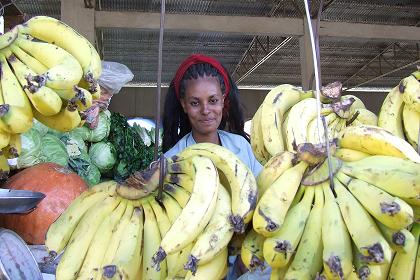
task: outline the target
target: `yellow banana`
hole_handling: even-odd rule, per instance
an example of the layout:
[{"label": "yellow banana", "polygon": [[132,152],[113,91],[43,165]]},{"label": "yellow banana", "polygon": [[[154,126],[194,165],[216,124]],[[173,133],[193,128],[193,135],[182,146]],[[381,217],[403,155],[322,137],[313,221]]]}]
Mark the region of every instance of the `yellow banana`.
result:
[{"label": "yellow banana", "polygon": [[352,162],[347,162],[342,166],[341,171],[347,175],[364,181],[373,185],[395,196],[402,198],[418,198],[420,191],[420,169],[419,165],[408,160],[387,156],[372,156],[361,160]]},{"label": "yellow banana", "polygon": [[197,155],[201,155],[210,158],[216,166],[218,170],[222,173],[220,178],[226,178],[227,182],[223,182],[224,186],[228,187],[229,185],[232,201],[232,216],[230,219],[234,232],[244,232],[246,222],[247,223],[252,219],[252,215],[255,208],[257,197],[257,186],[255,178],[251,170],[233,153],[227,149],[221,146],[209,143],[200,143],[188,147],[178,154],[178,157],[185,158]]},{"label": "yellow banana", "polygon": [[378,119],[378,123],[377,125],[385,129],[390,132],[394,135],[403,139],[404,139],[403,127],[402,114],[404,104],[402,94],[403,96],[403,92],[400,92],[399,88],[400,87],[396,86],[389,92],[382,104],[379,114]]},{"label": "yellow banana", "polygon": [[45,125],[61,132],[66,132],[70,131],[78,126],[81,122],[81,118],[79,112],[77,111],[77,107],[74,103],[70,102],[68,103],[64,103],[60,111],[56,114],[48,117],[43,115],[35,110],[34,113],[34,117],[39,121]]},{"label": "yellow banana", "polygon": [[278,232],[273,236],[266,239],[263,245],[263,254],[264,258],[269,265],[274,268],[287,267],[296,250],[303,233],[311,208],[314,195],[315,187],[304,187],[305,190],[303,198],[300,202],[288,211],[284,223]]},{"label": "yellow banana", "polygon": [[[308,124],[306,130],[307,130],[306,135],[307,142],[310,143],[317,144],[322,143],[325,141],[324,132],[325,134],[324,129],[322,121],[318,121],[318,118],[315,116]],[[327,126],[329,142],[333,139],[334,134],[332,132],[334,128],[341,119],[336,113],[332,112],[331,113],[325,116],[325,121]],[[319,123],[320,127],[317,127]],[[319,137],[320,135],[321,139]]]},{"label": "yellow banana", "polygon": [[141,279],[146,280],[152,280],[165,278],[161,276],[166,275],[166,261],[164,258],[160,264],[162,266],[157,270],[153,267],[153,263],[152,258],[157,250],[158,251],[162,238],[155,215],[149,203],[144,203],[143,206],[145,218],[144,226],[144,230],[143,237],[145,241],[143,245],[143,270]]},{"label": "yellow banana", "polygon": [[335,200],[335,198],[330,188],[329,183],[324,183],[323,187],[325,202],[322,217],[322,230],[323,252],[323,262],[324,272],[328,279],[346,279],[353,269],[352,264],[352,248],[350,236],[345,224],[341,215],[340,209]]},{"label": "yellow banana", "polygon": [[88,83],[94,88],[97,84],[97,80],[101,74],[102,68],[100,57],[98,53],[89,41],[72,28],[61,21],[51,17],[43,16],[38,16],[30,19],[25,24],[19,26],[19,32],[26,33],[38,39],[51,43],[53,43],[67,51],[77,59],[83,70],[84,81]]},{"label": "yellow banana", "polygon": [[61,98],[53,90],[48,87],[44,86],[40,86],[33,82],[32,77],[35,77],[37,74],[20,61],[16,56],[12,55],[7,58],[15,74],[26,94],[29,99],[36,110],[40,113],[45,116],[51,116],[56,114],[60,111],[62,104]]},{"label": "yellow banana", "polygon": [[296,159],[296,155],[287,151],[278,154],[272,157],[264,166],[264,167],[259,174],[257,178],[258,192],[261,197],[265,192],[277,178],[285,172],[285,171],[293,166],[293,163]]},{"label": "yellow banana", "polygon": [[164,182],[170,183],[171,184],[175,184],[183,188],[187,191],[191,193],[193,189],[193,180],[191,176],[187,174],[172,174],[168,173],[165,177]]},{"label": "yellow banana", "polygon": [[354,243],[355,243],[359,251],[362,255],[364,261],[377,264],[383,263],[387,263],[391,261],[392,251],[389,245],[380,232],[372,218],[363,207],[341,183],[340,181],[335,178],[334,181],[334,189],[337,195],[336,199],[345,223]]},{"label": "yellow banana", "polygon": [[243,242],[241,248],[240,256],[243,263],[247,268],[248,270],[252,271],[258,268],[263,268],[264,264],[263,247],[263,243],[265,238],[261,235],[260,235],[251,228],[249,232],[247,233]]},{"label": "yellow banana", "polygon": [[78,111],[83,111],[91,107],[92,103],[92,97],[91,93],[87,90],[78,86],[73,86],[72,88],[66,89],[57,89],[56,92],[63,100],[72,101],[77,105]]},{"label": "yellow banana", "polygon": [[11,135],[10,133],[0,130],[0,148],[2,149],[8,146],[12,133]]},{"label": "yellow banana", "polygon": [[209,262],[227,246],[233,235],[230,224],[228,222],[229,216],[231,215],[230,200],[229,192],[220,184],[218,194],[215,212],[214,213],[208,224],[203,231],[198,237],[191,251],[188,261],[184,268],[191,270],[194,274],[197,269],[197,265],[200,266]]},{"label": "yellow banana", "polygon": [[351,107],[353,110],[360,109],[366,109],[366,108],[363,102],[359,97],[353,95],[347,94],[349,95],[345,95],[341,96],[341,101],[346,100],[351,98],[355,100],[351,106]]},{"label": "yellow banana", "polygon": [[103,220],[107,216],[116,208],[120,201],[119,198],[108,196],[105,200],[99,202],[89,209],[82,218],[73,233],[57,267],[56,274],[56,278],[59,280],[75,279],[80,269],[94,234]]},{"label": "yellow banana", "polygon": [[415,245],[407,253],[403,252],[398,252],[396,253],[389,272],[388,279],[409,280],[414,279],[416,262],[420,231],[420,224],[415,223],[411,231],[415,239]]},{"label": "yellow banana", "polygon": [[390,268],[391,264],[390,262],[379,264],[368,263],[363,260],[363,256],[359,252],[355,244],[352,243],[353,260],[355,268],[356,279],[375,280],[383,280],[387,279],[388,272]]},{"label": "yellow banana", "polygon": [[388,227],[379,222],[377,222],[378,227],[381,231],[385,238],[388,242],[393,250],[400,252],[408,253],[415,244],[415,239],[412,233],[406,229],[395,230]]},{"label": "yellow banana", "polygon": [[315,202],[313,207],[310,212],[308,220],[305,227],[300,245],[297,249],[295,256],[287,271],[284,279],[305,279],[309,280],[314,279],[318,272],[321,271],[322,265],[322,257],[323,247],[321,229],[322,231],[322,215],[324,204],[324,195],[321,187],[317,187],[315,190]]},{"label": "yellow banana", "polygon": [[186,274],[185,280],[190,279],[200,280],[217,279],[223,279],[224,269],[226,265],[228,256],[228,251],[226,247],[211,260],[207,263],[198,265],[196,272],[194,274],[190,271]]},{"label": "yellow banana", "polygon": [[250,134],[251,146],[255,156],[257,159],[261,164],[265,164],[270,156],[266,156],[268,155],[268,153],[265,149],[261,127],[261,110],[262,106],[259,106],[259,107],[253,117],[251,123]]},{"label": "yellow banana", "polygon": [[420,122],[420,113],[416,111],[412,108],[408,106],[404,106],[402,116],[403,114],[403,118],[404,130],[407,141],[412,145],[414,149],[418,149],[419,130]]},{"label": "yellow banana", "polygon": [[0,152],[0,179],[7,179],[10,171],[10,167],[6,158],[2,152]]},{"label": "yellow banana", "polygon": [[15,27],[13,28],[12,28],[8,31],[5,33],[0,35],[0,49],[6,48],[7,47],[11,44],[12,44],[15,39],[17,38],[18,33],[18,29],[19,28]]},{"label": "yellow banana", "polygon": [[101,266],[103,258],[115,227],[122,216],[125,210],[127,205],[127,201],[122,200],[112,213],[105,218],[99,226],[93,237],[80,270],[78,273],[78,279],[96,279],[97,275],[101,270]]},{"label": "yellow banana", "polygon": [[188,191],[179,186],[175,185],[176,184],[165,183],[163,186],[163,190],[174,198],[180,205],[183,209],[185,207],[189,200],[191,195]]},{"label": "yellow banana", "polygon": [[48,71],[36,77],[44,82],[49,87],[56,89],[63,89],[72,88],[73,86],[78,84],[83,74],[81,67],[77,60],[70,54],[59,46],[48,43],[32,41],[25,36],[18,36],[15,42],[19,47],[32,56],[41,61],[49,68]]},{"label": "yellow banana", "polygon": [[258,202],[253,218],[253,224],[255,231],[267,237],[272,236],[280,229],[292,201],[297,191],[304,173],[308,165],[304,162],[302,162],[285,171],[267,190]]},{"label": "yellow banana", "polygon": [[369,154],[355,150],[347,148],[340,148],[335,151],[334,156],[342,160],[347,162],[347,161],[351,162],[353,161],[357,161],[370,156]]},{"label": "yellow banana", "polygon": [[37,74],[39,75],[44,73],[48,71],[48,67],[47,67],[39,61],[27,53],[23,50],[16,44],[11,44],[10,49],[15,56],[32,70]]},{"label": "yellow banana", "polygon": [[340,139],[339,140],[339,146],[342,148],[348,148],[364,152],[369,154],[380,155],[386,155],[403,158],[407,158],[417,163],[420,163],[420,156],[408,142],[392,134],[383,128],[365,125],[361,125],[359,126],[351,126],[344,129]]},{"label": "yellow banana", "polygon": [[416,79],[415,75],[409,75],[409,76],[401,80],[401,81],[398,86],[401,93],[402,91],[402,97],[406,106],[409,106],[419,113],[420,113],[420,82]]},{"label": "yellow banana", "polygon": [[60,253],[67,244],[72,234],[79,222],[87,211],[94,205],[100,201],[102,202],[108,195],[108,192],[97,192],[85,191],[72,202],[66,209],[57,219],[54,223],[51,224],[47,232],[45,242],[46,247],[50,254],[56,254]]},{"label": "yellow banana", "polygon": [[415,268],[414,280],[415,279],[420,279],[420,244],[418,245],[417,254]]},{"label": "yellow banana", "polygon": [[213,163],[210,159],[204,157],[196,156],[191,159],[196,173],[194,180],[194,184],[193,191],[188,202],[168,232],[163,237],[158,251],[153,257],[153,262],[158,270],[160,261],[164,259],[167,254],[172,254],[179,251],[193,241],[197,237],[207,224],[213,214],[216,205],[219,182],[217,170]]},{"label": "yellow banana", "polygon": [[173,160],[169,159],[168,158],[166,168],[168,173],[173,174],[187,174],[194,178],[195,174],[195,171],[192,162],[190,158],[186,158],[188,159],[172,161]]},{"label": "yellow banana", "polygon": [[11,134],[9,137],[8,145],[6,147],[2,148],[4,154],[6,158],[10,159],[19,157],[22,151],[22,147],[21,136],[20,134]]},{"label": "yellow banana", "polygon": [[335,176],[340,182],[344,184],[353,195],[366,210],[375,218],[383,224],[390,228],[398,230],[410,225],[413,221],[413,209],[404,201],[387,193],[373,185],[359,179],[350,177],[339,171]]},{"label": "yellow banana", "polygon": [[358,115],[356,118],[356,120],[363,124],[368,125],[377,126],[378,124],[378,118],[375,113],[367,109],[357,109]]}]

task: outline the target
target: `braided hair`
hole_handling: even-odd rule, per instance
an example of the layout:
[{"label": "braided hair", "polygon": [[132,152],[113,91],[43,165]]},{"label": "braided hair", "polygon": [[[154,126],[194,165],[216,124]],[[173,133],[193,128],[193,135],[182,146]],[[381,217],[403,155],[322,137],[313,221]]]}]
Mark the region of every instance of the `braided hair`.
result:
[{"label": "braided hair", "polygon": [[[163,132],[162,151],[165,152],[174,146],[180,139],[191,131],[191,125],[188,116],[184,111],[176,93],[174,79],[170,85],[165,100],[163,114]],[[222,130],[226,130],[244,137],[249,142],[249,137],[244,130],[244,120],[242,106],[239,101],[239,90],[229,74],[227,74],[228,80],[230,84],[230,92],[224,97],[228,99],[224,104],[229,104],[228,109],[223,111],[222,119],[218,129]],[[185,72],[179,84],[179,98],[184,98],[186,87],[185,85],[187,80],[194,80],[205,76],[212,77],[216,77],[219,81],[222,92],[225,92],[226,87],[224,79],[217,69],[208,63],[198,63],[190,66]],[[228,73],[224,67],[222,68]]]}]

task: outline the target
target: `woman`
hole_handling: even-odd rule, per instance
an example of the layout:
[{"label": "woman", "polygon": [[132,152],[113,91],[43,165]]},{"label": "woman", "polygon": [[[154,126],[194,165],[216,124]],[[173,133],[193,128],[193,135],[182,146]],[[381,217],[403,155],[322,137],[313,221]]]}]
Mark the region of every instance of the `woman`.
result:
[{"label": "woman", "polygon": [[[202,55],[196,54],[188,57],[179,67],[171,83],[167,93],[164,106],[163,127],[163,139],[162,148],[166,157],[173,156],[192,144],[204,142],[208,142],[223,146],[235,154],[251,169],[255,176],[261,171],[262,167],[253,154],[249,141],[249,137],[244,131],[244,120],[238,97],[238,89],[225,68],[216,59]],[[225,128],[231,132],[224,131]]]}]

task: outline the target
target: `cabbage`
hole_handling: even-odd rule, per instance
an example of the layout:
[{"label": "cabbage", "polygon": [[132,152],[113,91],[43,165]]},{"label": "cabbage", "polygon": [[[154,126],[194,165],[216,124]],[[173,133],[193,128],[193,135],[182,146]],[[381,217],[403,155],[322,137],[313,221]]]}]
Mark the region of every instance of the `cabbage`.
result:
[{"label": "cabbage", "polygon": [[63,135],[60,139],[66,146],[66,148],[67,152],[70,157],[75,157],[79,156],[81,152],[87,152],[87,147],[85,143],[82,138],[78,135],[66,134],[68,135]]},{"label": "cabbage", "polygon": [[103,140],[108,137],[108,136],[110,129],[110,119],[105,112],[99,112],[98,124],[96,128],[92,130],[90,130],[90,134],[86,140],[90,142],[98,142]]},{"label": "cabbage", "polygon": [[32,129],[33,129],[39,132],[39,135],[42,137],[49,132],[49,128],[40,122],[38,121],[34,118],[33,120],[33,124]]},{"label": "cabbage", "polygon": [[65,145],[64,144],[57,136],[50,134],[46,134],[46,135],[42,137],[41,142],[42,143],[41,148],[42,158],[44,162],[53,162],[59,164],[63,166],[67,166],[68,162],[68,156]]},{"label": "cabbage", "polygon": [[99,142],[94,144],[90,147],[89,154],[90,158],[93,164],[96,165],[101,173],[105,173],[111,170],[115,164],[117,159],[116,151],[114,147],[111,143],[107,142]]},{"label": "cabbage", "polygon": [[18,169],[32,166],[42,162],[41,157],[41,136],[37,129],[31,128],[26,133],[21,134],[21,138],[22,150],[17,160],[17,167]]},{"label": "cabbage", "polygon": [[83,127],[77,127],[70,131],[71,132],[65,133],[71,137],[74,136],[79,137],[85,141],[89,139],[91,132],[89,128],[85,126],[81,126]]},{"label": "cabbage", "polygon": [[86,152],[81,152],[81,157],[77,158],[70,158],[69,161],[69,165],[79,176],[83,178],[88,185],[91,186],[98,184],[100,182],[101,174],[99,170],[95,165],[90,162],[90,159]]}]

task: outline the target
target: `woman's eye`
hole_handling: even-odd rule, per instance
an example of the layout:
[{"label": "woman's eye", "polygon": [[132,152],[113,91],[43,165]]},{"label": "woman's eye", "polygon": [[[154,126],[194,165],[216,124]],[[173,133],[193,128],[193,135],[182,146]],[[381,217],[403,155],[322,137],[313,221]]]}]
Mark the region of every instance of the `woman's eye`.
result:
[{"label": "woman's eye", "polygon": [[218,103],[218,99],[211,99],[210,102],[212,104],[217,104]]},{"label": "woman's eye", "polygon": [[192,106],[198,106],[198,102],[194,101],[193,101],[189,104]]}]

